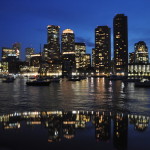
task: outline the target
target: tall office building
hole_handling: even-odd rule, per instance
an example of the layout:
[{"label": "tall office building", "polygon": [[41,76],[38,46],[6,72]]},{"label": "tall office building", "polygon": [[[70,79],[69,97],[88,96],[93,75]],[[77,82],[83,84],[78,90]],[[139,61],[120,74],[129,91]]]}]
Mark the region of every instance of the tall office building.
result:
[{"label": "tall office building", "polygon": [[113,34],[114,38],[114,67],[116,68],[114,68],[116,76],[117,75],[127,75],[128,71],[128,29],[127,16],[126,16],[123,14],[117,14],[114,18],[113,22],[114,36]]},{"label": "tall office building", "polygon": [[76,55],[81,55],[86,53],[86,47],[85,43],[77,43],[76,41],[75,46],[75,51]]},{"label": "tall office building", "polygon": [[14,49],[16,53],[16,57],[19,58],[20,58],[21,45],[20,43],[16,42],[15,44],[14,42],[12,49]]},{"label": "tall office building", "polygon": [[58,71],[60,76],[61,75],[61,71],[60,68],[62,68],[61,54],[60,51],[60,26],[52,25],[48,25],[47,28],[47,44],[44,44],[44,47],[42,55],[43,60],[45,60],[45,65],[42,65],[47,68],[43,68],[43,70],[47,70],[47,74],[52,75],[58,75]]},{"label": "tall office building", "polygon": [[95,53],[96,49],[94,48],[92,48],[92,67],[96,68],[95,67]]},{"label": "tall office building", "polygon": [[47,43],[49,52],[54,53],[59,53],[60,52],[60,48],[59,37],[60,27],[58,26],[52,25],[48,25],[47,28]]},{"label": "tall office building", "polygon": [[96,73],[96,75],[100,76],[103,75],[104,75],[104,76],[109,74],[110,72],[111,53],[111,43],[110,32],[110,28],[107,26],[98,26],[95,30],[95,49],[93,49],[93,54],[94,58],[93,59],[94,63],[93,63]]},{"label": "tall office building", "polygon": [[75,71],[76,73],[76,68],[75,53],[75,36],[73,30],[69,29],[65,29],[62,34],[61,42],[62,58],[62,72],[63,76],[68,76],[72,75]]},{"label": "tall office building", "polygon": [[82,68],[83,60],[83,56],[86,52],[86,47],[85,43],[75,43],[75,55],[76,59],[75,57],[76,63],[76,69]]},{"label": "tall office building", "polygon": [[61,47],[63,55],[64,54],[76,53],[75,52],[75,36],[73,30],[69,29],[65,29],[62,34]]},{"label": "tall office building", "polygon": [[31,48],[29,47],[25,49],[26,57],[26,61],[29,62],[32,54],[34,54],[34,48]]},{"label": "tall office building", "polygon": [[147,47],[145,42],[141,41],[139,41],[139,42],[135,44],[135,63],[142,64],[148,64],[149,62],[149,60],[148,47]]},{"label": "tall office building", "polygon": [[84,54],[82,57],[82,64],[81,68],[83,68],[85,70],[91,67],[91,55],[89,54]]}]

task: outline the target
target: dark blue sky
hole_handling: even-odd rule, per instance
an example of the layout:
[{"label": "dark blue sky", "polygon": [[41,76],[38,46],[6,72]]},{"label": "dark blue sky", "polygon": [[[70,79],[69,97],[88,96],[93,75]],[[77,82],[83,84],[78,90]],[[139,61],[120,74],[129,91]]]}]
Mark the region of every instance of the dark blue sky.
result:
[{"label": "dark blue sky", "polygon": [[[94,31],[97,26],[108,25],[111,29],[112,34],[113,32],[112,28],[113,26],[113,19],[116,14],[122,13],[128,16],[129,42],[129,52],[132,52],[134,49],[134,44],[137,42],[142,40],[146,42],[147,46],[150,48],[150,0],[1,0],[0,3],[0,47],[12,47],[12,44],[19,41],[22,45],[22,55],[24,52],[26,47],[31,47],[35,48],[36,52],[39,52],[40,44],[44,45],[47,41],[47,25],[58,25],[61,27],[61,31],[67,28],[73,29],[76,37],[76,42],[85,42],[87,45],[87,53],[91,53],[92,49],[94,46]],[[112,54],[113,52],[113,43],[112,45]]]}]

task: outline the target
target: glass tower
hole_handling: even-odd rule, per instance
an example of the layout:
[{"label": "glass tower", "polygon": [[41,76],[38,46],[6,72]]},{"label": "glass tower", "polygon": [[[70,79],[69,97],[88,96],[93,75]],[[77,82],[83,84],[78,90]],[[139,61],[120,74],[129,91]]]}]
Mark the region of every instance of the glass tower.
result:
[{"label": "glass tower", "polygon": [[58,26],[52,25],[48,25],[47,28],[47,45],[49,52],[54,53],[59,53],[60,51],[59,35],[59,33],[60,27]]},{"label": "glass tower", "polygon": [[94,64],[95,64],[94,66],[96,71],[96,75],[106,75],[110,73],[110,69],[111,55],[111,46],[110,42],[111,44],[110,33],[110,28],[107,26],[98,26],[95,30],[95,50],[94,48],[95,53]]},{"label": "glass tower", "polygon": [[61,47],[62,45],[61,50],[62,48],[62,53],[75,53],[75,36],[73,30],[69,29],[65,29],[62,34],[62,38],[61,45],[62,43]]},{"label": "glass tower", "polygon": [[114,18],[113,22],[114,36],[114,66],[115,74],[118,75],[127,75],[128,69],[128,31],[127,16],[126,16],[123,14],[117,14]]}]

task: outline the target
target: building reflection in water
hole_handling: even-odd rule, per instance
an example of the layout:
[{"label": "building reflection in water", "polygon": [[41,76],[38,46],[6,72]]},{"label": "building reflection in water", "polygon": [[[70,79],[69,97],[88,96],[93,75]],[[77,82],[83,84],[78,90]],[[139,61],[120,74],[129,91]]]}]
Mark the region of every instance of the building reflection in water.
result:
[{"label": "building reflection in water", "polygon": [[127,140],[128,134],[127,136],[128,132],[128,115],[124,114],[119,114],[117,113],[114,117],[114,128],[113,139],[114,145],[117,149],[121,149],[123,150],[127,148]]},{"label": "building reflection in water", "polygon": [[96,139],[102,141],[109,141],[111,136],[111,116],[107,114],[103,113],[104,114],[99,114],[98,111],[95,115],[95,127]]},{"label": "building reflection in water", "polygon": [[[48,142],[60,142],[63,138],[68,139],[73,139],[76,135],[76,129],[82,129],[86,128],[86,124],[89,122],[92,122],[95,129],[95,140],[99,142],[104,141],[102,142],[107,142],[111,140],[112,139],[113,140],[113,144],[116,149],[127,149],[128,143],[128,129],[129,125],[134,127],[134,128],[136,132],[140,131],[140,132],[144,131],[148,128],[149,122],[149,117],[147,116],[133,115],[120,113],[102,112],[97,112],[89,111],[91,112],[85,111],[72,111],[68,112],[58,111],[51,111],[47,112],[28,112],[9,114],[0,116],[0,122],[2,125],[2,129],[7,130],[16,130],[20,128],[24,128],[23,123],[27,126],[33,125],[31,126],[33,127],[37,125],[42,126],[46,129],[47,129],[48,137]],[[113,134],[111,138],[111,133]]]}]

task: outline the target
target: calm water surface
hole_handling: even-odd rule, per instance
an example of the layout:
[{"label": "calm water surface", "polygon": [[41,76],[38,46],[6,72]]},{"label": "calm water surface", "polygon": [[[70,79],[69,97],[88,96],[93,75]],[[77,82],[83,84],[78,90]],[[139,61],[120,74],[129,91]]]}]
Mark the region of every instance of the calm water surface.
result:
[{"label": "calm water surface", "polygon": [[0,150],[34,150],[32,149],[40,150],[57,149],[76,150],[74,149],[83,150],[83,149],[92,150],[104,149],[111,150],[149,150],[150,144],[149,140],[150,138],[149,118],[150,114],[150,88],[135,88],[133,83],[124,83],[121,81],[110,81],[104,78],[89,78],[85,80],[75,82],[67,81],[66,79],[62,79],[60,83],[52,83],[47,87],[38,87],[26,86],[26,79],[18,78],[12,83],[2,83],[0,79]]},{"label": "calm water surface", "polygon": [[0,108],[1,106],[0,112],[1,114],[6,113],[14,112],[31,111],[40,111],[59,110],[63,110],[68,111],[73,110],[110,111],[120,111],[139,114],[150,115],[150,88],[135,88],[133,83],[124,84],[122,81],[110,81],[104,78],[89,78],[85,80],[75,82],[67,81],[66,79],[62,79],[60,83],[52,83],[47,87],[39,87],[25,86],[26,79],[21,79],[17,78],[14,83],[2,83],[0,80]]},{"label": "calm water surface", "polygon": [[129,115],[121,113],[117,113],[83,112],[61,112],[54,112],[29,112],[9,114],[0,116],[0,150],[34,150],[32,149],[41,150],[43,149],[46,150],[52,149],[57,150],[63,149],[70,150],[84,150],[82,149],[91,150],[96,150],[100,149],[105,150],[149,150],[150,144],[149,140],[150,138],[149,117],[136,115]]}]

